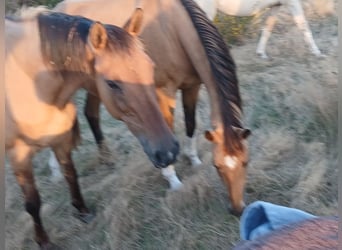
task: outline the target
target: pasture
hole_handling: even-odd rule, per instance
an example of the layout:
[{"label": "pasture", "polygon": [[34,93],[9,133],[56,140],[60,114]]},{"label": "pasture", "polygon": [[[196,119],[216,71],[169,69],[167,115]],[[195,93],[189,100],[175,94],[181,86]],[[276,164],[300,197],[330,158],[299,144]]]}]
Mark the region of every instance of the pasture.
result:
[{"label": "pasture", "polygon": [[[101,113],[102,127],[111,150],[112,164],[101,164],[97,157],[97,148],[83,113],[85,91],[80,91],[74,99],[77,104],[83,141],[73,155],[86,205],[97,214],[91,224],[84,224],[73,216],[74,209],[71,205],[66,181],[52,182],[47,164],[49,154],[44,150],[34,159],[37,186],[42,198],[41,216],[52,242],[65,250],[151,249],[231,249],[239,239],[239,220],[228,212],[229,203],[226,189],[212,164],[211,144],[204,138],[203,133],[210,125],[208,96],[202,85],[197,111],[197,132],[199,155],[203,162],[202,166],[195,169],[180,155],[175,167],[184,185],[182,190],[175,192],[167,191],[168,184],[162,177],[160,171],[154,168],[136,140],[123,123],[113,119],[102,106]],[[267,51],[272,60],[262,60],[256,56],[255,51],[259,35],[259,19],[247,28],[247,19],[242,22],[220,14],[215,21],[226,41],[240,41],[232,45],[231,52],[236,64],[244,110],[244,123],[253,132],[249,138],[250,152],[246,190],[246,202],[250,203],[256,200],[263,200],[281,205],[294,207],[318,215],[336,215],[338,206],[337,199],[338,186],[337,177],[338,168],[337,151],[337,49],[338,45],[337,14],[327,15],[315,12],[311,5],[303,4],[315,41],[326,57],[318,58],[311,55],[305,47],[301,33],[294,25],[287,12],[283,13],[269,41]],[[28,213],[24,211],[22,194],[10,168],[6,164],[6,225],[6,250],[23,249],[38,249],[33,239],[32,221]],[[179,95],[176,109],[175,132],[181,144],[185,134]],[[15,1],[5,3],[9,10],[16,7]],[[233,28],[229,30],[229,22]]]}]

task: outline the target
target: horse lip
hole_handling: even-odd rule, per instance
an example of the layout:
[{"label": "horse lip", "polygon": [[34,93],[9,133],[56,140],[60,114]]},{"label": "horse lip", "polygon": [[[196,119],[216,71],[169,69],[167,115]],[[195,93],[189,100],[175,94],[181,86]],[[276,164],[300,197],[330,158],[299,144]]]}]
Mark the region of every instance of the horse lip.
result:
[{"label": "horse lip", "polygon": [[151,160],[155,167],[159,169],[167,167],[168,165],[160,163],[158,163],[155,161]]},{"label": "horse lip", "polygon": [[160,169],[163,167],[161,164],[159,164],[154,160],[150,157],[149,156],[150,161],[151,161],[155,168]]}]

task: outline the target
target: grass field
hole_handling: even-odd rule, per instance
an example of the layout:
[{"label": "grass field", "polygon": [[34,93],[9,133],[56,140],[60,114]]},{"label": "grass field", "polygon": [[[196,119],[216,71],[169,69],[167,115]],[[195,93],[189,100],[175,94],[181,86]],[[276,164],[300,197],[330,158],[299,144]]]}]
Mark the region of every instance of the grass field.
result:
[{"label": "grass field", "polygon": [[[337,15],[326,16],[315,12],[305,3],[308,18],[315,40],[327,57],[319,59],[309,54],[300,32],[294,25],[287,12],[283,11],[266,50],[272,59],[266,61],[258,58],[255,53],[261,21],[252,19],[245,19],[241,22],[220,14],[215,21],[226,40],[232,44],[231,52],[236,62],[244,108],[244,123],[253,131],[250,140],[250,159],[246,192],[246,203],[261,200],[297,208],[318,215],[336,215],[338,207],[337,198],[338,189],[337,106],[337,38]],[[111,118],[106,110],[102,109],[102,126],[113,154],[113,164],[106,165],[98,163],[96,146],[82,112],[85,91],[80,91],[75,98],[79,111],[82,135],[82,143],[74,154],[74,158],[82,190],[87,204],[96,214],[94,221],[87,226],[74,217],[65,180],[55,183],[51,182],[47,161],[48,154],[45,150],[34,159],[36,179],[43,203],[41,214],[50,239],[63,249],[71,250],[144,249],[231,249],[239,239],[239,220],[228,212],[229,203],[226,190],[212,165],[211,145],[201,135],[209,126],[210,109],[207,95],[204,86],[200,93],[197,114],[198,128],[197,132],[199,153],[204,165],[195,170],[181,154],[175,167],[185,187],[177,192],[170,192],[159,171],[153,168],[137,141],[122,123]],[[22,195],[9,166],[6,166],[6,250],[37,249],[34,239],[31,217],[24,211]],[[181,144],[185,134],[182,110],[178,96],[175,124],[175,132]],[[18,8],[17,3],[10,1],[6,3],[7,10]],[[227,29],[230,22],[236,29]]]}]

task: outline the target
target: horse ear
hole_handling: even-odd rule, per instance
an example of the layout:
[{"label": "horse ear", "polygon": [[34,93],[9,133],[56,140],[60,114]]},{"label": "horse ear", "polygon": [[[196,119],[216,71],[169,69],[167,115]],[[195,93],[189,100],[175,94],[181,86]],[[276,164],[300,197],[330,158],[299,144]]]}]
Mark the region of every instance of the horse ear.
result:
[{"label": "horse ear", "polygon": [[129,33],[132,35],[136,35],[140,33],[142,27],[143,15],[143,10],[140,8],[136,8],[132,16],[131,17],[126,23],[123,28]]},{"label": "horse ear", "polygon": [[107,32],[104,26],[99,22],[94,22],[91,26],[89,31],[88,38],[88,43],[93,50],[101,50],[105,48],[107,44],[108,38]]},{"label": "horse ear", "polygon": [[246,139],[251,135],[251,131],[248,129],[243,128],[233,127],[234,132],[238,135],[238,137],[242,139]]},{"label": "horse ear", "polygon": [[205,138],[209,141],[214,142],[215,137],[214,133],[216,132],[212,131],[206,130],[204,136],[205,134]]}]

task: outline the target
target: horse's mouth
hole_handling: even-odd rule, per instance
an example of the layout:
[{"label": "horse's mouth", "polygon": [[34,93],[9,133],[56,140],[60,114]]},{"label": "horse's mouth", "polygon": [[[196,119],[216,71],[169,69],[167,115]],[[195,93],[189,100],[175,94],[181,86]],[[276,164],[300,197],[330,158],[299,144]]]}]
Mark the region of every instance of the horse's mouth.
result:
[{"label": "horse's mouth", "polygon": [[154,167],[158,169],[165,168],[169,165],[166,164],[158,163],[154,160],[150,159],[154,166]]}]

